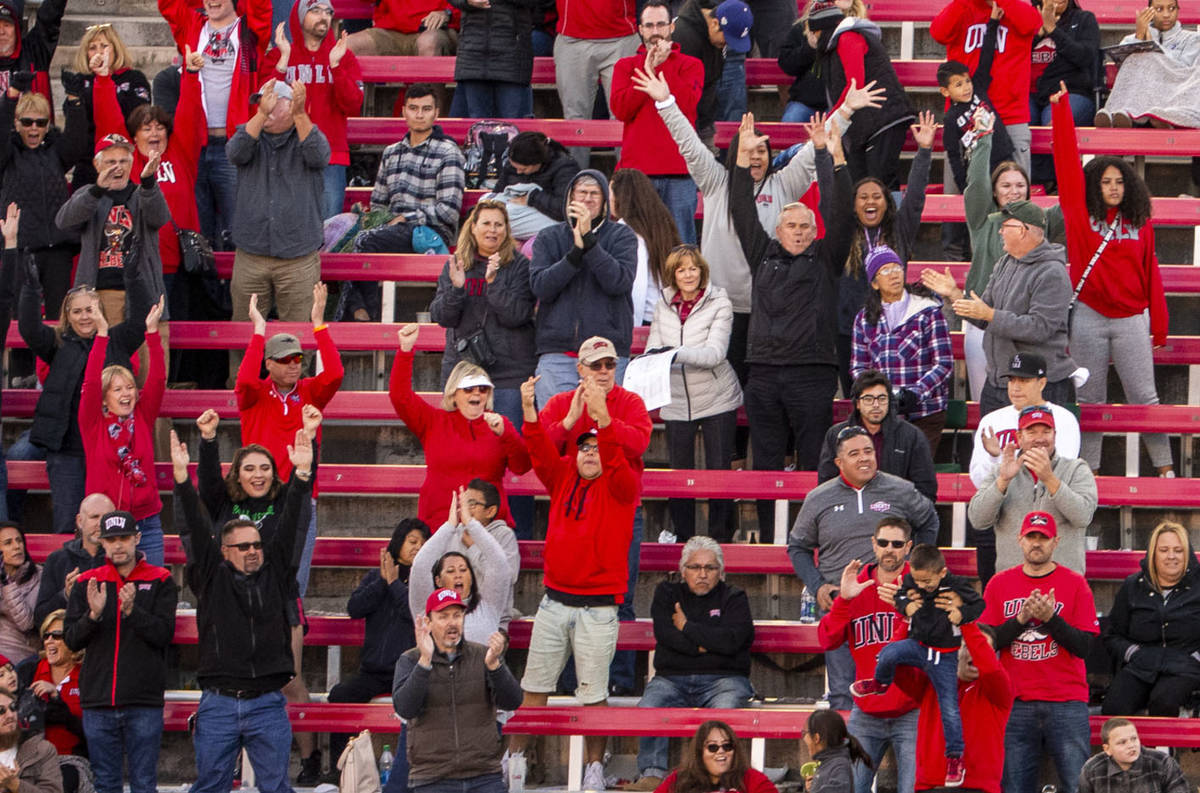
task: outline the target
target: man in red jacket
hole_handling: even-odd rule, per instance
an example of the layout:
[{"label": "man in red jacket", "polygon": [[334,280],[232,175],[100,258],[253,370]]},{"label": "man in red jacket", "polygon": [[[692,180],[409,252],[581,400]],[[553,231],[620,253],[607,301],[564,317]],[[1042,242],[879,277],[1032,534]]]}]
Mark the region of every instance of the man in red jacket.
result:
[{"label": "man in red jacket", "polygon": [[[522,384],[523,432],[538,477],[550,493],[550,514],[546,537],[544,571],[545,592],[535,618],[522,688],[525,692],[523,706],[545,706],[569,658],[574,653],[578,684],[574,695],[586,706],[607,706],[609,669],[618,635],[617,607],[624,601],[629,584],[626,549],[630,543],[634,513],[639,501],[641,467],[632,467],[619,438],[620,424],[608,411],[603,388],[590,380],[580,387],[588,423],[576,422],[570,431],[575,433],[575,450],[560,454],[535,408],[535,376]],[[605,790],[603,759],[605,736],[586,737],[586,762],[583,786],[585,790]],[[522,762],[528,736],[512,736],[505,758],[505,769],[516,769]]]},{"label": "man in red jacket", "polygon": [[[330,0],[295,0],[288,22],[289,37],[282,22],[275,30],[275,47],[266,54],[263,72],[268,74],[273,67],[275,77],[288,83],[300,82],[306,85],[306,109],[313,122],[326,136],[331,148],[330,163],[324,171],[323,217],[327,219],[343,210],[349,152],[346,133],[348,116],[360,114],[363,102],[362,76],[355,54],[348,50],[348,35],[344,30],[335,43],[329,35],[333,21],[333,9]],[[296,41],[302,41],[304,46],[292,48]]]},{"label": "man in red jacket", "polygon": [[659,73],[672,89],[664,107],[675,101],[688,120],[694,126],[704,81],[704,66],[700,60],[684,53],[671,41],[674,25],[667,0],[647,0],[640,15],[639,30],[643,44],[635,55],[620,59],[614,68],[610,104],[613,115],[624,123],[621,156],[618,168],[635,168],[647,174],[675,219],[682,242],[692,244],[696,242],[695,214],[697,206],[697,187],[688,173],[686,164],[657,110],[657,103],[632,83],[635,72]]},{"label": "man in red jacket", "polygon": [[[906,559],[912,547],[910,524],[900,517],[884,517],[878,522],[872,546],[877,562],[871,566],[854,559],[843,570],[840,587],[830,609],[818,624],[818,637],[824,651],[833,651],[847,644],[855,666],[854,678],[873,677],[878,653],[888,644],[907,635],[907,623],[891,603],[883,598],[880,587],[897,586],[908,570]],[[912,791],[916,772],[917,700],[897,684],[882,695],[855,698],[848,724],[850,731],[860,742],[871,757],[876,769],[889,744],[893,748],[898,768],[897,790]],[[856,793],[870,793],[875,771],[861,763],[854,766]],[[900,667],[898,675],[911,676],[912,668]]]}]

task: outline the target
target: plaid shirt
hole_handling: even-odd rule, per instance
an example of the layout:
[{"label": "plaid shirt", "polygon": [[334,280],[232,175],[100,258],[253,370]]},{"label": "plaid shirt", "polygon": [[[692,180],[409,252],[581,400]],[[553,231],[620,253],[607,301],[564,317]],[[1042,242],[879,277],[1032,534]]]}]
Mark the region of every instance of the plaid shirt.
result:
[{"label": "plaid shirt", "polygon": [[416,146],[410,146],[408,134],[398,142],[387,147],[383,152],[371,199],[372,209],[386,209],[415,223],[429,225],[452,246],[456,238],[465,184],[464,158],[456,143],[435,126],[431,136]]},{"label": "plaid shirt", "polygon": [[911,294],[909,312],[898,328],[888,329],[886,316],[882,313],[877,324],[868,324],[863,310],[855,317],[850,375],[853,379],[868,369],[878,369],[886,375],[894,388],[905,388],[917,393],[920,403],[918,409],[907,416],[910,420],[945,410],[949,399],[950,381],[953,365],[951,344],[947,324],[937,301]]},{"label": "plaid shirt", "polygon": [[1078,793],[1189,793],[1190,787],[1177,762],[1165,753],[1143,747],[1140,755],[1128,770],[1123,770],[1105,753],[1095,755],[1086,762],[1081,772],[1078,787]]}]

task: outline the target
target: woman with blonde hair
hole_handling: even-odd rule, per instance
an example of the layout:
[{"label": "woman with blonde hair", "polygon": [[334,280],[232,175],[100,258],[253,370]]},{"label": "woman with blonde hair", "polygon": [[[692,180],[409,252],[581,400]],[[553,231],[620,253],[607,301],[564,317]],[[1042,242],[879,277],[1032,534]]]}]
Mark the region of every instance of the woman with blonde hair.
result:
[{"label": "woman with blonde hair", "polygon": [[1188,531],[1179,523],[1163,520],[1153,530],[1140,570],[1127,577],[1116,594],[1103,635],[1104,644],[1118,669],[1109,687],[1102,709],[1104,715],[1133,715],[1146,707],[1149,716],[1177,716],[1181,706],[1200,685],[1200,663],[1196,659],[1200,649],[1200,567],[1190,545]]},{"label": "woman with blonde hair", "polygon": [[48,614],[42,621],[39,632],[43,648],[38,661],[30,688],[35,695],[46,703],[45,720],[45,738],[56,747],[60,755],[78,754],[86,757],[87,749],[81,721],[82,717],[79,686],[79,672],[83,654],[70,650],[63,640],[65,609],[58,609]]},{"label": "woman with blonde hair", "polygon": [[399,349],[395,357],[389,383],[389,396],[396,412],[421,443],[425,453],[425,478],[419,492],[418,517],[429,526],[440,526],[447,521],[449,513],[446,496],[477,477],[494,484],[501,493],[500,519],[510,519],[502,487],[505,470],[521,475],[531,469],[530,457],[512,421],[494,411],[494,383],[485,368],[461,359],[446,377],[441,405],[434,407],[413,390],[413,359],[420,326],[412,322],[398,330]]}]

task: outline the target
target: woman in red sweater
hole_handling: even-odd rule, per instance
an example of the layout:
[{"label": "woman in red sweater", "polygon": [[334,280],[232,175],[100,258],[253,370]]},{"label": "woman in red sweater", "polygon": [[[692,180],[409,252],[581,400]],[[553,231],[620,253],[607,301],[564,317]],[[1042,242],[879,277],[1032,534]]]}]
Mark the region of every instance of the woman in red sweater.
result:
[{"label": "woman in red sweater", "polygon": [[719,720],[710,720],[701,724],[694,735],[689,748],[684,751],[680,767],[669,774],[656,789],[654,793],[709,793],[716,790],[743,793],[776,793],[776,788],[763,773],[751,767],[746,751],[729,725]]},{"label": "woman in red sweater", "polygon": [[162,504],[158,494],[154,466],[154,423],[158,417],[166,380],[163,349],[159,333],[159,321],[166,301],[161,297],[147,314],[145,339],[149,354],[149,370],[144,386],[139,390],[131,370],[121,365],[104,366],[109,339],[109,326],[102,313],[96,313],[97,333],[90,351],[84,375],[78,417],[87,463],[86,492],[106,494],[119,509],[131,512],[136,520],[141,537],[138,546],[151,564],[161,565],[163,561],[163,537],[160,516]]},{"label": "woman in red sweater", "polygon": [[[1112,358],[1129,404],[1157,404],[1152,348],[1167,343],[1168,311],[1155,250],[1150,194],[1146,184],[1121,157],[1097,156],[1082,170],[1070,104],[1060,101],[1068,91],[1061,82],[1061,90],[1052,96],[1055,169],[1066,232],[1070,274],[1076,297],[1070,325],[1070,347],[1073,360],[1090,371],[1090,380],[1076,391],[1079,403],[1104,403],[1107,398],[1108,361]],[[1141,437],[1159,476],[1174,476],[1170,446],[1165,434],[1144,433]],[[1081,455],[1095,472],[1099,469],[1102,433],[1082,435]]]},{"label": "woman in red sweater", "polygon": [[417,340],[419,326],[410,322],[397,332],[400,346],[390,375],[389,396],[397,414],[420,441],[426,456],[426,476],[419,493],[418,517],[429,526],[441,526],[449,516],[446,497],[478,476],[494,485],[500,490],[500,519],[510,523],[503,486],[505,469],[520,475],[530,470],[531,462],[524,443],[511,421],[492,411],[493,384],[483,369],[465,361],[458,362],[447,378],[440,407],[429,405],[412,387],[413,348]]}]

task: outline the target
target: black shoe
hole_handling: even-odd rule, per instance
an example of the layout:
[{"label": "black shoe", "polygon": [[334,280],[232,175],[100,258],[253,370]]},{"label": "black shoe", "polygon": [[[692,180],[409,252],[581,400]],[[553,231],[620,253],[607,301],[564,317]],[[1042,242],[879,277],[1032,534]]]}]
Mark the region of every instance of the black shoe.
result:
[{"label": "black shoe", "polygon": [[317,749],[309,757],[301,759],[301,769],[296,779],[297,786],[310,787],[317,785],[320,780],[321,762],[321,752]]}]

